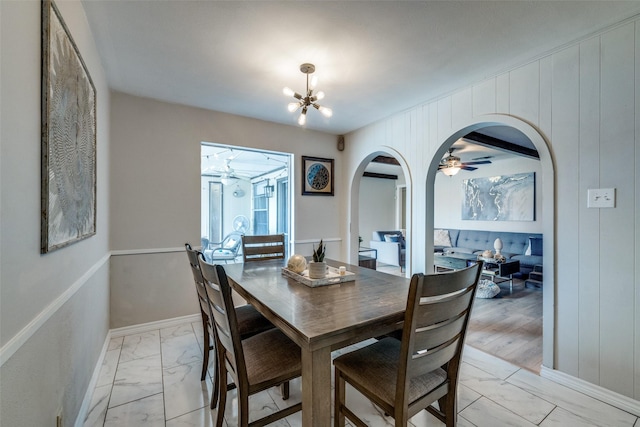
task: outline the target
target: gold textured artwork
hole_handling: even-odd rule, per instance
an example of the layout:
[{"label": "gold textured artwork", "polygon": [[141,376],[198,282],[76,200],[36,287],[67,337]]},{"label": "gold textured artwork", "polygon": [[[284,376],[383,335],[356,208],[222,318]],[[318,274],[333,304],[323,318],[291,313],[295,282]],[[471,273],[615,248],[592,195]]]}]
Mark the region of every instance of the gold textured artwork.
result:
[{"label": "gold textured artwork", "polygon": [[42,160],[41,168],[42,188],[41,253],[46,253],[96,234],[96,91],[86,66],[55,4],[49,0],[45,0],[42,4]]}]

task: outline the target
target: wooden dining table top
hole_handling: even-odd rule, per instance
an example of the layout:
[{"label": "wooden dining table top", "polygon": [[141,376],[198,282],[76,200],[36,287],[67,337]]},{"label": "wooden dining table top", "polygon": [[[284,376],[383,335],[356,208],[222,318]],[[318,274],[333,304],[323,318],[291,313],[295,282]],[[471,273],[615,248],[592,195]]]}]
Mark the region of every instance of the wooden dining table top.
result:
[{"label": "wooden dining table top", "polygon": [[410,279],[332,260],[324,260],[332,267],[346,266],[347,271],[355,273],[355,280],[326,286],[312,287],[282,274],[286,261],[280,260],[273,260],[239,264],[225,265],[225,269],[232,287],[302,347],[312,350],[330,345],[337,349],[341,343],[345,345],[360,338],[365,339],[387,329],[397,329],[397,324],[402,321],[405,312]]}]

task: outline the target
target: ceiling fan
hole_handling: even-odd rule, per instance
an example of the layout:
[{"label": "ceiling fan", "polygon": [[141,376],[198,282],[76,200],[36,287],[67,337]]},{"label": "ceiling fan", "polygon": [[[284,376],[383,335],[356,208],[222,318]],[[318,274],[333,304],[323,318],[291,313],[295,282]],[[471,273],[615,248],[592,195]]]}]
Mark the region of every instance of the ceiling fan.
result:
[{"label": "ceiling fan", "polygon": [[486,158],[491,156],[486,156],[483,158],[478,158],[478,161],[465,162],[461,162],[460,158],[452,154],[454,149],[455,148],[451,147],[448,152],[448,156],[444,157],[440,162],[438,170],[443,172],[446,176],[452,176],[458,173],[462,169],[469,171],[473,171],[477,169],[477,168],[471,165],[487,164],[491,164],[492,162]]}]

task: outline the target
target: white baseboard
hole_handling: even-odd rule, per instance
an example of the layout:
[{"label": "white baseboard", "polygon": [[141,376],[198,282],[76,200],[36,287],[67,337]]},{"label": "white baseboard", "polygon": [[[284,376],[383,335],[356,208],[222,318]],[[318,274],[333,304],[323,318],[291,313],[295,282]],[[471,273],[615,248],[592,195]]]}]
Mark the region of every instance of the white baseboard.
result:
[{"label": "white baseboard", "polygon": [[84,397],[73,427],[83,427],[85,419],[87,416],[90,406],[95,388],[99,378],[100,373],[109,345],[111,338],[110,332],[109,330],[104,343],[100,355],[93,372],[91,379]]},{"label": "white baseboard", "polygon": [[640,416],[640,401],[631,398],[612,391],[559,371],[542,366],[540,372],[540,376],[548,379],[565,386],[618,408],[628,412],[636,416]]},{"label": "white baseboard", "polygon": [[180,317],[141,324],[123,327],[110,330],[111,338],[119,337],[127,335],[142,333],[154,330],[177,326],[189,322],[201,322],[201,315],[199,314],[194,314]]}]

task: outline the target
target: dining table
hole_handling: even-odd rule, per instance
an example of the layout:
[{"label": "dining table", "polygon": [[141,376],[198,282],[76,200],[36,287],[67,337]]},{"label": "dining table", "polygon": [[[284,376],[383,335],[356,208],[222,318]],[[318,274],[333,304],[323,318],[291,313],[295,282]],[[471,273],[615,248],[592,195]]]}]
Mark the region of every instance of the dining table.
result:
[{"label": "dining table", "polygon": [[349,345],[386,334],[401,328],[407,301],[410,279],[329,259],[324,259],[328,266],[337,268],[343,265],[354,280],[323,286],[311,287],[283,273],[286,261],[282,259],[223,265],[231,287],[243,298],[301,347],[302,387],[302,426],[330,427],[332,398],[331,385],[332,365],[331,352]]}]

